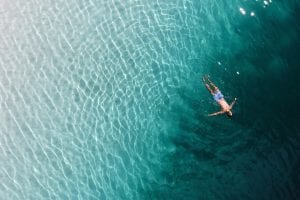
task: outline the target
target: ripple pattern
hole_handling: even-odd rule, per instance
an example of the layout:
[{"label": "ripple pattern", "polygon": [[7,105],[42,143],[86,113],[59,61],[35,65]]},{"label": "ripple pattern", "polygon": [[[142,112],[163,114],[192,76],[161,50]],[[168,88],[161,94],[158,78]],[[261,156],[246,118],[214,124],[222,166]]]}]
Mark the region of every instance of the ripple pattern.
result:
[{"label": "ripple pattern", "polygon": [[[262,171],[259,175],[261,183],[283,182],[287,185],[276,184],[267,188],[267,192],[277,191],[279,197],[297,199],[296,186],[299,176],[291,180],[285,177],[287,171],[297,172],[297,168],[286,163],[297,165],[295,157],[299,151],[299,143],[286,136],[283,149],[277,142],[281,131],[290,132],[280,123],[284,117],[272,118],[280,125],[267,127],[273,129],[264,139],[253,139],[250,133],[267,132],[257,120],[251,125],[242,120],[235,123],[212,122],[199,116],[201,112],[208,112],[211,107],[206,107],[200,97],[207,95],[199,87],[199,75],[215,69],[218,62],[228,64],[229,71],[234,69],[224,57],[231,53],[237,56],[246,49],[256,49],[254,39],[244,48],[237,47],[243,42],[242,25],[236,26],[241,16],[239,7],[247,4],[243,1],[234,0],[219,2],[207,0],[200,1],[186,0],[182,1],[110,0],[105,1],[87,0],[39,0],[17,1],[1,0],[0,5],[0,105],[0,199],[173,199],[255,199],[248,193],[262,192],[262,188],[254,185],[256,180],[244,178],[253,175],[253,169],[248,168],[249,164],[257,162],[257,154],[268,157],[254,166]],[[284,59],[279,58],[269,65],[280,66],[285,63]],[[280,20],[288,18],[285,8],[281,8]],[[241,72],[256,72],[262,70],[250,67]],[[260,146],[267,146],[277,151],[268,151]],[[272,169],[274,179],[265,169]],[[266,6],[262,0],[254,5]],[[253,23],[253,30],[259,23],[257,19]],[[242,20],[244,27],[248,25],[246,20]],[[284,70],[278,66],[278,74]],[[221,131],[213,131],[216,125]],[[241,184],[245,190],[238,190]],[[287,38],[282,43],[291,41]],[[198,133],[205,133],[197,138]],[[274,162],[276,157],[281,162]],[[295,127],[294,132],[300,131]]]},{"label": "ripple pattern", "polygon": [[186,1],[177,3],[166,1],[157,2],[141,1],[63,1],[2,1],[0,6],[2,22],[0,26],[1,36],[0,40],[1,46],[0,52],[1,138],[0,196],[4,199],[138,199],[140,191],[150,190],[153,183],[162,181],[158,176],[162,154],[165,148],[162,144],[162,131],[158,122],[162,109],[183,79],[191,70],[188,64],[190,56],[195,57],[199,48],[192,42],[192,38],[197,39],[195,25],[199,19],[192,8],[192,2]]}]

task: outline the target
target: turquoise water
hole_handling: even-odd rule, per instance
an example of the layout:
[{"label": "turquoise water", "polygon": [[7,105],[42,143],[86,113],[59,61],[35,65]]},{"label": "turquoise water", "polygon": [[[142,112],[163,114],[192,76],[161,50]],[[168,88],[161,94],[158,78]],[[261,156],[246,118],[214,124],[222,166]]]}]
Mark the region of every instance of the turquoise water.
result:
[{"label": "turquoise water", "polygon": [[[83,1],[75,0],[65,1],[31,0],[25,1],[0,1],[0,107],[1,111],[0,138],[0,199],[210,199],[259,199],[300,199],[300,144],[299,109],[297,105],[299,86],[299,12],[300,4],[297,0],[281,1],[251,1],[233,0],[218,2],[208,0],[172,1]],[[234,116],[231,120],[223,116],[208,118],[207,114],[219,109],[199,79],[207,73],[223,92],[228,101],[238,96],[238,102],[234,109]]]}]

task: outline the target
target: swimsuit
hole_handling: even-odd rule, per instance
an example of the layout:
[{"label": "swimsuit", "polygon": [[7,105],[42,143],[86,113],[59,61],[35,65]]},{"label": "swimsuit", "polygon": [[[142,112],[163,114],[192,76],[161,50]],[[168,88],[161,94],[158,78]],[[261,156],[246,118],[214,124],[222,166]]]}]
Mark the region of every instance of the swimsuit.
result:
[{"label": "swimsuit", "polygon": [[213,96],[214,100],[217,101],[221,100],[224,96],[223,95],[218,89],[217,91]]}]

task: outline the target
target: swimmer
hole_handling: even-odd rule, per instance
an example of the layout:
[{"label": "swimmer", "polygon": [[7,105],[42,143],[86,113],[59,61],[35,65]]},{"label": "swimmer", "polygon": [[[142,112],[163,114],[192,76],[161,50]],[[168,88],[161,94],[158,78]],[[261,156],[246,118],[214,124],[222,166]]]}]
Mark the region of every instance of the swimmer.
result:
[{"label": "swimmer", "polygon": [[226,113],[226,114],[228,117],[232,117],[233,114],[232,114],[231,110],[237,99],[236,97],[233,102],[229,105],[226,100],[225,100],[223,95],[216,85],[211,81],[210,82],[209,78],[206,76],[202,78],[202,79],[205,85],[208,90],[213,96],[214,100],[220,105],[221,109],[221,111],[210,114],[207,116],[213,116]]}]

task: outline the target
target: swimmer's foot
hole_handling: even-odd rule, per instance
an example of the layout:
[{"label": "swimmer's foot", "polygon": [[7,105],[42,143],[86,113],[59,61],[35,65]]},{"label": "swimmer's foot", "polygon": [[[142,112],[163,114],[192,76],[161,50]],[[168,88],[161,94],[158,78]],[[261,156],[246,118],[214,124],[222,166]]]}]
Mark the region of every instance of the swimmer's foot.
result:
[{"label": "swimmer's foot", "polygon": [[208,75],[204,75],[202,78],[203,82],[209,81],[209,76]]},{"label": "swimmer's foot", "polygon": [[207,78],[205,81],[206,76],[203,76],[202,79],[203,83],[207,84],[205,83],[207,83]]}]

